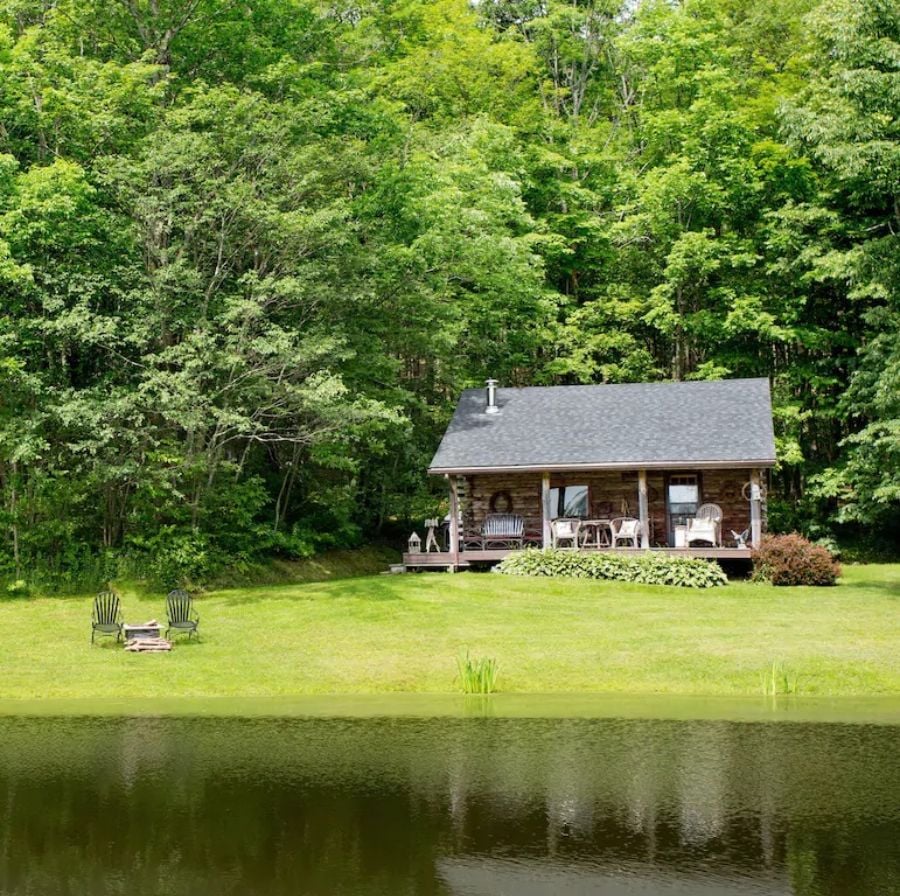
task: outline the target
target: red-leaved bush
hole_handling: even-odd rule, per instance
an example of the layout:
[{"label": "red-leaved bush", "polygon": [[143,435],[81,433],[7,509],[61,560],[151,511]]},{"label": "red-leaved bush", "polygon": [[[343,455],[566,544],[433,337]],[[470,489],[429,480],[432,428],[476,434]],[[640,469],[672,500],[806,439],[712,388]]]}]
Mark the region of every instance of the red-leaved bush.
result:
[{"label": "red-leaved bush", "polygon": [[753,580],[769,582],[774,585],[814,585],[819,586],[834,585],[842,569],[826,548],[812,543],[796,532],[788,535],[765,536],[759,549],[753,552]]}]

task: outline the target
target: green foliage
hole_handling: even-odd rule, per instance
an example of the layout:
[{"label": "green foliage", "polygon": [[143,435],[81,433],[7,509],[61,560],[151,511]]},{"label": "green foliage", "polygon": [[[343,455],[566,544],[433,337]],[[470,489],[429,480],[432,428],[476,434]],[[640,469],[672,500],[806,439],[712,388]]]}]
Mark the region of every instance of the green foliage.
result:
[{"label": "green foliage", "polygon": [[811,275],[817,282],[838,285],[839,304],[835,310],[844,327],[850,326],[864,337],[853,342],[858,349],[838,412],[852,424],[844,431],[841,456],[828,458],[827,468],[811,481],[813,494],[826,501],[836,521],[850,521],[877,532],[893,522],[900,511],[900,317],[900,133],[897,114],[900,85],[900,15],[895,4],[879,0],[826,0],[809,16],[810,52],[816,57],[807,86],[785,106],[784,123],[788,137],[814,161],[824,184],[817,203],[831,214],[831,224],[821,232],[824,238],[810,255]]},{"label": "green foliage", "polygon": [[116,580],[121,572],[127,569],[127,562],[122,555],[111,550],[96,549],[92,545],[68,538],[61,544],[57,553],[45,557],[38,555],[36,562],[29,563],[29,586],[32,591],[44,593],[73,593],[85,589],[95,591],[107,588],[110,582]]},{"label": "green foliage", "polygon": [[563,577],[623,581],[654,585],[671,585],[695,588],[708,588],[726,584],[728,579],[718,564],[698,558],[675,557],[662,554],[625,555],[612,553],[594,553],[557,549],[530,549],[507,555],[496,568],[497,572],[508,575]]},{"label": "green foliage", "polygon": [[6,587],[6,593],[13,596],[27,596],[30,592],[30,588],[27,582],[24,580],[19,579],[9,583]]},{"label": "green foliage", "polygon": [[170,529],[163,529],[152,538],[134,542],[133,549],[136,553],[136,567],[156,584],[166,589],[179,588],[196,590],[211,578],[224,564],[225,557],[216,553],[206,536],[199,532],[180,532]]},{"label": "green foliage", "polygon": [[485,695],[493,693],[496,689],[498,666],[496,659],[484,657],[476,659],[471,658],[467,649],[465,654],[457,657],[458,676],[463,692],[467,694],[474,694]]},{"label": "green foliage", "polygon": [[825,546],[814,544],[796,533],[786,535],[765,536],[759,548],[753,552],[753,579],[775,585],[788,586],[800,585],[823,586],[834,585],[842,569]]},{"label": "green foliage", "polygon": [[725,0],[667,3],[398,0],[352,6],[271,0],[248,6],[216,3],[0,2],[0,571],[67,586],[107,575],[120,563],[153,577],[206,576],[223,564],[253,564],[270,555],[297,556],[405,527],[443,499],[423,474],[458,392],[492,374],[508,385],[754,376],[773,378],[779,464],[771,501],[786,526],[855,537],[889,530],[900,506],[898,430],[898,252],[897,13],[887,0],[785,0],[762,7]]}]

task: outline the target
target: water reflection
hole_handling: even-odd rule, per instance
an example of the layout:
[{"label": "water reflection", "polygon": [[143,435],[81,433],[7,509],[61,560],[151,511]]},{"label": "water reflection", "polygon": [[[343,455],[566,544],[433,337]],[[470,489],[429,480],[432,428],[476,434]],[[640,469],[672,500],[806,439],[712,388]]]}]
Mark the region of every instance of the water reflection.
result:
[{"label": "water reflection", "polygon": [[609,896],[772,894],[803,896],[890,896],[900,895],[900,729],[888,726],[595,720],[455,719],[304,720],[300,719],[5,719],[0,724],[0,894],[372,894],[603,894]]}]

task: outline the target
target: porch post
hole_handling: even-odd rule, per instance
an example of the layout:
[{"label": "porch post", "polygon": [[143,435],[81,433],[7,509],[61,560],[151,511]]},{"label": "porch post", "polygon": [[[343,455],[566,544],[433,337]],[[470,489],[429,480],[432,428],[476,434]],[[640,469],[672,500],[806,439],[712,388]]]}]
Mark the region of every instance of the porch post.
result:
[{"label": "porch post", "polygon": [[545,471],[542,475],[541,497],[542,519],[542,547],[546,549],[551,546],[551,532],[550,521],[551,517],[550,498],[550,473]]},{"label": "porch post", "polygon": [[459,508],[458,485],[456,476],[448,475],[449,486],[450,508],[449,543],[450,563],[449,571],[455,571],[459,562]]},{"label": "porch post", "polygon": [[649,528],[647,474],[645,469],[638,470],[638,480],[639,516],[641,528],[641,548],[645,550],[649,549]]},{"label": "porch post", "polygon": [[756,548],[760,547],[761,537],[762,522],[761,509],[760,478],[758,469],[752,469],[750,475],[750,501],[751,523],[751,547]]}]

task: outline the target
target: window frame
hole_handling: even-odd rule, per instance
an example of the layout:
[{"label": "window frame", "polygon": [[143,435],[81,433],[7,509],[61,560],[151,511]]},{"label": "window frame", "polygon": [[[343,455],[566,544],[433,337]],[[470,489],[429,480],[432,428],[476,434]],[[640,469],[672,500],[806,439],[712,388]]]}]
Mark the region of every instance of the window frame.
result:
[{"label": "window frame", "polygon": [[[574,483],[567,483],[551,484],[550,491],[550,520],[566,518],[586,519],[590,518],[591,504],[591,488],[588,482],[576,482]],[[565,512],[567,501],[565,494],[567,489],[584,489],[584,514],[574,516]]]},{"label": "window frame", "polygon": [[[679,482],[680,479],[692,479],[697,488],[697,497],[694,512],[704,503],[703,494],[703,479],[700,471],[680,471],[666,474],[664,485],[664,504],[666,528],[666,538],[668,546],[675,546],[675,526],[684,524],[673,521],[675,517],[689,517],[694,515],[687,513],[672,513],[670,499],[670,486],[675,485],[687,485],[692,483]],[[675,506],[682,506],[690,502],[677,502]]]}]

